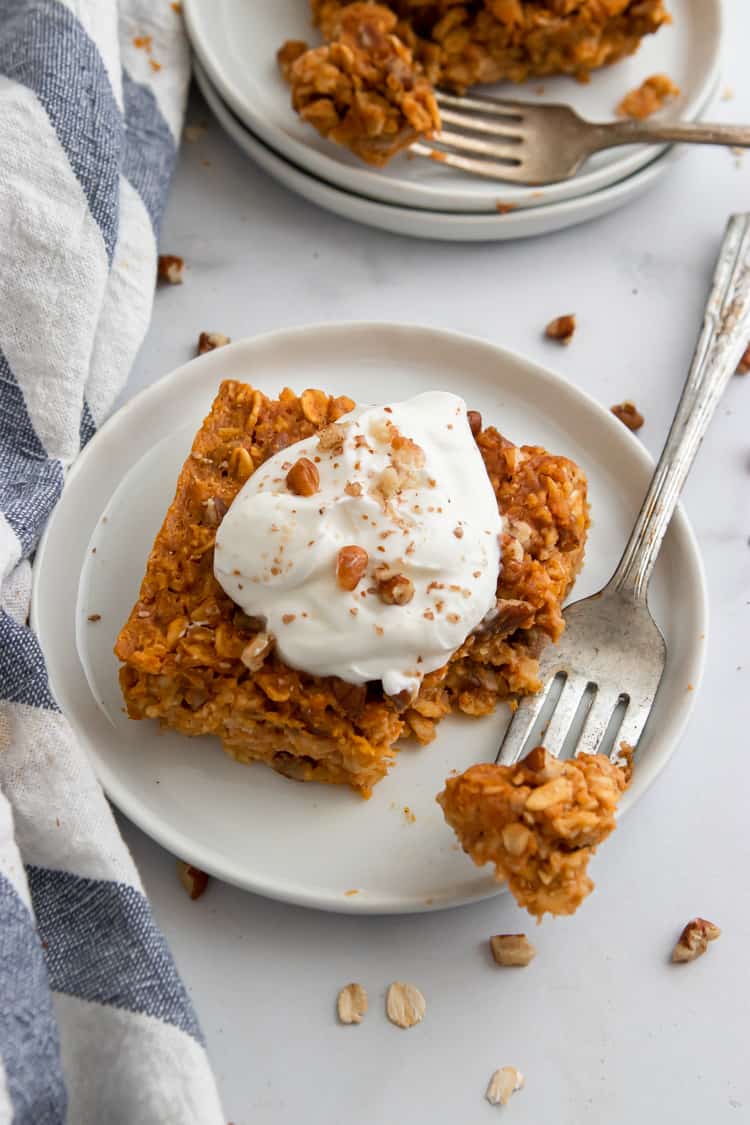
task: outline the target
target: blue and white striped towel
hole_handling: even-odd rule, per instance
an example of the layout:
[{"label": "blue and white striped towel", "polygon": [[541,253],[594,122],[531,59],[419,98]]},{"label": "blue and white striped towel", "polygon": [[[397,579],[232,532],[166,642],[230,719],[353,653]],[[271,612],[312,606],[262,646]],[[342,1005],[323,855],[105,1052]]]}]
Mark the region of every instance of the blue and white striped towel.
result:
[{"label": "blue and white striped towel", "polygon": [[190,64],[178,6],[166,0],[0,0],[0,1123],[22,1125],[217,1125],[225,1123],[195,1015],[103,794],[51,692],[39,644],[26,625],[30,592],[30,556],[79,449],[110,410],[146,331],[153,296],[157,232],[181,128]]}]

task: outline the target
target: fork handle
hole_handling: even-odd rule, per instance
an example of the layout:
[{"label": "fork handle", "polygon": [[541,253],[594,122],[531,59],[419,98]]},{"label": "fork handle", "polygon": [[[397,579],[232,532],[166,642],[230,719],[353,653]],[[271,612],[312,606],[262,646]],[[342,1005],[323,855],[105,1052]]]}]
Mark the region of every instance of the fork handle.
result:
[{"label": "fork handle", "polygon": [[616,146],[643,143],[691,143],[746,147],[750,147],[750,126],[712,124],[708,123],[650,123],[629,121],[601,124],[592,136],[590,153]]},{"label": "fork handle", "polygon": [[687,477],[717,406],[750,341],[750,214],[733,216],[729,222],[721,249],[701,331],[688,377],[663,451],[629,540],[609,587],[645,603],[650,578],[665,534]]}]

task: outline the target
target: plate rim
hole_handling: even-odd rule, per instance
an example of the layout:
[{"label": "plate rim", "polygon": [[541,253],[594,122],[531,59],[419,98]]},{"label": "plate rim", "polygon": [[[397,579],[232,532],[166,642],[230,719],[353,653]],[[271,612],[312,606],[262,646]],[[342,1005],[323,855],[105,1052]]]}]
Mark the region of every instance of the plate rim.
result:
[{"label": "plate rim", "polygon": [[[319,151],[266,120],[258,107],[253,108],[234,81],[230,78],[205,29],[209,5],[207,0],[185,0],[184,7],[186,29],[196,58],[227,105],[243,124],[277,155],[344,191],[368,197],[381,203],[445,213],[492,215],[485,203],[473,207],[471,192],[466,191],[466,199],[447,204],[445,191],[423,182],[387,180],[367,166],[349,166],[325,151]],[[654,157],[667,151],[666,146],[638,146],[602,169],[582,173],[573,179],[543,189],[549,194],[560,188],[562,194],[550,204],[569,202],[622,181],[653,161]],[[692,121],[698,117],[718,82],[727,27],[723,0],[706,0],[711,6],[711,17],[716,23],[715,46],[700,87],[674,117],[679,121]],[[535,210],[537,205],[514,200],[517,210]],[[564,185],[573,182],[579,185],[578,190],[568,192]],[[498,181],[497,194],[502,195],[505,186]],[[388,185],[395,183],[398,199]],[[504,190],[513,190],[515,185],[507,185]]]},{"label": "plate rim", "polygon": [[[106,420],[75,461],[68,474],[63,495],[56,506],[39,541],[33,568],[30,622],[45,651],[38,607],[50,540],[66,507],[63,498],[96,451],[107,441],[109,433],[139,411],[150,398],[156,398],[176,383],[184,386],[187,378],[196,385],[233,350],[236,355],[258,348],[283,345],[286,339],[300,340],[304,337],[388,333],[391,337],[421,335],[434,341],[449,340],[464,347],[478,348],[498,363],[507,362],[532,372],[535,379],[586,403],[600,418],[606,430],[627,441],[644,467],[653,469],[654,460],[635,436],[622,431],[621,424],[590,394],[555,371],[487,339],[475,335],[412,322],[349,321],[320,323],[276,330],[237,340],[221,350],[191,359],[142,388]],[[374,915],[419,913],[452,908],[488,899],[507,890],[488,876],[485,885],[473,893],[447,901],[387,901],[357,896],[343,898],[339,894],[277,884],[213,862],[179,830],[161,824],[106,764],[70,721],[107,796],[130,821],[173,855],[177,855],[226,882],[268,898],[329,912]],[[695,609],[702,640],[693,642],[692,675],[695,688],[669,724],[673,732],[668,749],[650,767],[648,777],[631,785],[621,807],[620,816],[630,810],[657,778],[674,756],[691,716],[704,675],[709,621],[709,602],[705,569],[695,533],[684,509],[680,504],[674,516],[694,567],[699,597]],[[76,647],[74,662],[91,693]],[[55,676],[48,664],[50,686],[55,694]]]},{"label": "plate rim", "polygon": [[[223,101],[198,61],[194,61],[196,80],[209,108],[231,140],[267,174],[315,205],[339,217],[403,236],[450,241],[506,241],[552,233],[602,216],[644,193],[685,154],[685,146],[670,146],[638,171],[621,181],[586,195],[533,208],[519,209],[504,214],[441,212],[407,208],[348,192],[315,176],[279,154],[249,130]],[[709,95],[709,104],[713,101],[720,85],[718,81]]]}]

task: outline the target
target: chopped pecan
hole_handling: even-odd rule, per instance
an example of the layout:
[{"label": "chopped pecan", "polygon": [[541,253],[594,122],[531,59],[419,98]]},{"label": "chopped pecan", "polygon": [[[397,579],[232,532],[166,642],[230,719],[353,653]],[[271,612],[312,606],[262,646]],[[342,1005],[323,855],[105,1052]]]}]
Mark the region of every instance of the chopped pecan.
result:
[{"label": "chopped pecan", "polygon": [[158,280],[166,282],[170,284],[181,284],[184,279],[184,270],[185,264],[183,259],[177,255],[159,255],[158,260],[157,274]]},{"label": "chopped pecan", "polygon": [[368,555],[364,549],[356,545],[341,547],[338,553],[336,569],[336,579],[340,588],[347,591],[354,590],[364,574],[368,564]]},{"label": "chopped pecan", "polygon": [[709,942],[716,940],[722,935],[719,927],[703,918],[697,917],[686,924],[673,950],[671,960],[675,963],[682,963],[694,960],[705,953]]},{"label": "chopped pecan", "polygon": [[643,416],[637,409],[633,402],[627,401],[611,407],[611,412],[629,429],[634,432],[639,430],[643,425],[645,420]]},{"label": "chopped pecan", "polygon": [[215,332],[201,332],[199,338],[197,348],[197,354],[202,355],[231,343],[231,339],[227,336],[221,333]]},{"label": "chopped pecan", "polygon": [[308,458],[302,457],[295,462],[287,474],[286,480],[287,486],[292,493],[305,497],[314,496],[320,489],[320,476],[316,465]]},{"label": "chopped pecan", "polygon": [[567,314],[556,318],[548,323],[545,330],[545,334],[548,338],[556,340],[565,345],[570,344],[576,329],[576,318],[574,314]]},{"label": "chopped pecan", "polygon": [[192,900],[197,900],[205,891],[210,877],[200,869],[181,860],[177,860],[177,870],[180,881]]},{"label": "chopped pecan", "polygon": [[534,947],[529,941],[525,934],[503,934],[490,937],[490,945],[493,957],[497,964],[505,966],[524,967],[528,965],[536,955],[536,951]]},{"label": "chopped pecan", "polygon": [[409,603],[414,597],[414,585],[411,579],[402,574],[396,574],[379,582],[377,588],[380,599],[386,604],[403,606]]},{"label": "chopped pecan", "polygon": [[472,435],[476,438],[482,430],[482,416],[480,412],[473,410],[469,410],[467,413],[467,419]]}]

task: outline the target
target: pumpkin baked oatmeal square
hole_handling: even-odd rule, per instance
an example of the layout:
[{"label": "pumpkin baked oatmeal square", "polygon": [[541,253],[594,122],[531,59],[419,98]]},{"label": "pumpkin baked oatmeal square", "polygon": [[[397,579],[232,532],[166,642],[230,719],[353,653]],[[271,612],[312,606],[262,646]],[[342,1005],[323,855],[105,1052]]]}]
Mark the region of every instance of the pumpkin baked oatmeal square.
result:
[{"label": "pumpkin baked oatmeal square", "polygon": [[[155,720],[187,735],[216,734],[227,753],[242,763],[263,762],[289,778],[348,784],[366,797],[391,766],[399,740],[411,736],[428,744],[440,720],[454,710],[477,717],[490,714],[500,702],[539,689],[537,656],[544,644],[557,639],[563,628],[561,605],[583,563],[588,517],[585,477],[576,465],[539,447],[514,445],[473,411],[464,416],[465,441],[475,441],[502,519],[499,572],[490,611],[441,666],[421,677],[417,690],[386,694],[381,679],[357,683],[285,664],[263,617],[249,615],[227,594],[214,573],[216,534],[246,482],[261,472],[265,461],[297,442],[314,438],[321,459],[334,454],[353,401],[310,388],[299,396],[287,388],[274,400],[245,383],[223,382],[180,473],[175,494],[148,559],[139,597],[117,640],[115,651],[122,664],[120,682],[130,718]],[[372,590],[384,612],[397,614],[412,595],[406,575],[382,574]],[[324,465],[290,453],[286,484],[279,485],[303,500]],[[407,477],[383,473],[379,488],[402,489],[419,452],[412,441],[394,431],[393,457]],[[339,584],[343,599],[350,576],[349,561]]]}]

